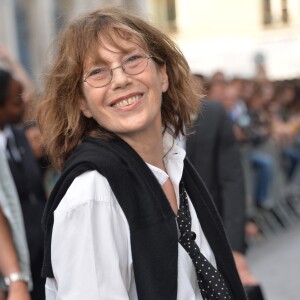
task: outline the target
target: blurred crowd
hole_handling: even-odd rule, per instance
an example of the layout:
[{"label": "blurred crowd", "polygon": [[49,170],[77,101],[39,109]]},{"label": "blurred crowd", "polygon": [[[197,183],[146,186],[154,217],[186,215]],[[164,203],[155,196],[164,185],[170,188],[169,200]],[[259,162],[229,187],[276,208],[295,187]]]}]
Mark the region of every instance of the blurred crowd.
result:
[{"label": "blurred crowd", "polygon": [[[290,221],[290,213],[297,217],[298,212],[294,200],[298,194],[297,187],[300,178],[299,174],[300,156],[300,79],[270,81],[263,73],[254,78],[248,79],[238,77],[229,79],[221,70],[208,77],[196,73],[204,88],[205,98],[209,101],[216,101],[221,103],[233,125],[234,134],[239,146],[241,161],[244,174],[245,192],[246,210],[247,221],[245,225],[245,235],[249,243],[266,234],[277,226],[286,227]],[[2,148],[7,160],[20,204],[20,211],[24,225],[30,260],[30,267],[31,271],[29,275],[33,282],[33,288],[31,292],[31,299],[43,300],[44,294],[43,289],[44,281],[39,277],[43,254],[43,234],[40,223],[45,203],[59,175],[51,166],[45,154],[38,127],[34,120],[34,87],[30,78],[23,68],[10,54],[4,46],[0,44],[0,59],[4,67],[0,71],[0,96],[3,100],[0,104],[0,131],[3,138]],[[0,209],[8,219],[4,205],[0,200]],[[0,285],[0,299],[5,299],[5,292],[1,294],[1,288],[6,289]],[[13,240],[20,239],[17,233],[12,232]],[[0,274],[3,272],[0,257]],[[205,116],[205,108],[200,112]]]},{"label": "blurred crowd", "polygon": [[292,216],[298,217],[298,206],[295,202],[299,195],[298,186],[299,181],[300,141],[300,79],[278,80],[270,81],[265,74],[260,73],[257,77],[244,79],[239,77],[229,79],[219,70],[210,78],[198,75],[204,85],[207,99],[221,102],[233,124],[234,133],[239,145],[245,181],[248,220],[246,232],[249,238],[257,236],[261,233],[266,234],[277,226],[287,226]]}]

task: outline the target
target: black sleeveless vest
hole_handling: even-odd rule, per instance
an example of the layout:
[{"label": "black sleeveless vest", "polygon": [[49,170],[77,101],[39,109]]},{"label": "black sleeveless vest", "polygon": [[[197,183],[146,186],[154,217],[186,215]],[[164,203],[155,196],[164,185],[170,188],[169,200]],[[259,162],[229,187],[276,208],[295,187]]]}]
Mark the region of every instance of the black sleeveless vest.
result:
[{"label": "black sleeveless vest", "polygon": [[[96,170],[106,177],[128,221],[130,233],[133,263],[137,291],[139,300],[177,300],[177,271],[178,249],[178,236],[175,215],[170,206],[158,181],[141,157],[125,142],[117,138],[108,142],[96,138],[86,137],[67,161],[61,176],[53,190],[45,210],[42,222],[45,233],[45,251],[42,277],[54,277],[51,262],[51,239],[53,224],[53,213],[63,197],[73,180],[82,173],[89,170]],[[221,220],[206,188],[196,172],[187,159],[185,159],[183,177],[186,189],[194,206],[203,230],[215,256],[218,268],[223,275],[235,299],[241,300],[246,299],[245,293],[236,270],[230,247],[227,240]]]}]

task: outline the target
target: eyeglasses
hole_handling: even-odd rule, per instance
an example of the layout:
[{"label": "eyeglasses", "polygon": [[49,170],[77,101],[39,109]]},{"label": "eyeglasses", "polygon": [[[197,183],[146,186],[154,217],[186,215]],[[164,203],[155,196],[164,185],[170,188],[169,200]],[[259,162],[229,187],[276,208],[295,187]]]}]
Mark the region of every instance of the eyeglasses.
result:
[{"label": "eyeglasses", "polygon": [[121,65],[114,68],[98,67],[94,68],[85,75],[83,82],[87,83],[91,86],[95,88],[100,88],[105,86],[109,84],[113,77],[113,71],[121,67],[126,74],[131,75],[137,75],[143,72],[146,68],[148,64],[148,60],[155,57],[151,55],[141,54],[135,54],[126,59]]}]

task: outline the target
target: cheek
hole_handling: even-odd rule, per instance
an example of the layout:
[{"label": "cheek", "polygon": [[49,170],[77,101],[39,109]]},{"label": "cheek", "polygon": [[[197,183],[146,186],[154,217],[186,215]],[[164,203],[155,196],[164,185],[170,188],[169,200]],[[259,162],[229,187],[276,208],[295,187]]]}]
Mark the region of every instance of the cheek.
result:
[{"label": "cheek", "polygon": [[105,97],[106,90],[103,88],[90,88],[86,89],[84,93],[83,92],[84,98],[89,105],[93,105],[97,106],[101,104],[103,104]]},{"label": "cheek", "polygon": [[98,89],[94,89],[93,91],[88,90],[83,92],[84,98],[85,99],[81,99],[79,103],[80,109],[85,116],[89,118],[94,117],[96,116],[99,111],[101,111],[104,101],[104,97],[102,92]]}]

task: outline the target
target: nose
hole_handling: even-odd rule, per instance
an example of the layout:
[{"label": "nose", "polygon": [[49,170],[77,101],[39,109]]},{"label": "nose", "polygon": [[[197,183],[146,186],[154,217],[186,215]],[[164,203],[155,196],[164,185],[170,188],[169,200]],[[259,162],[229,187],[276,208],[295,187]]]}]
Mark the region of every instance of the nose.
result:
[{"label": "nose", "polygon": [[122,65],[121,65],[111,69],[112,75],[112,79],[111,83],[113,88],[121,88],[125,86],[130,83],[131,79],[129,75],[124,72]]}]

